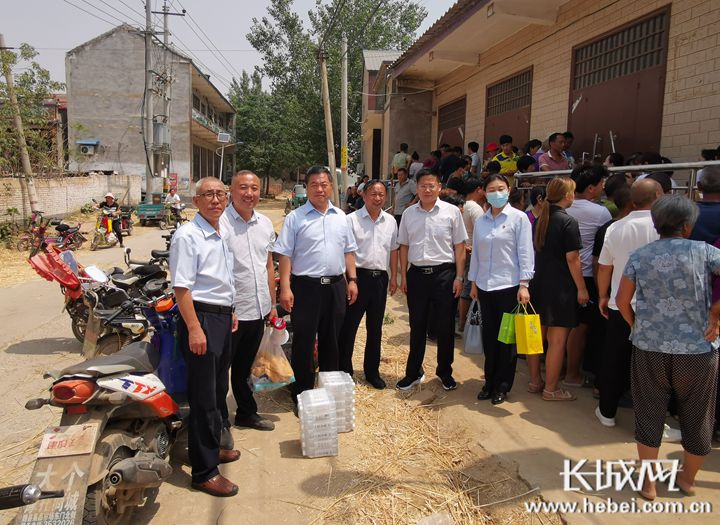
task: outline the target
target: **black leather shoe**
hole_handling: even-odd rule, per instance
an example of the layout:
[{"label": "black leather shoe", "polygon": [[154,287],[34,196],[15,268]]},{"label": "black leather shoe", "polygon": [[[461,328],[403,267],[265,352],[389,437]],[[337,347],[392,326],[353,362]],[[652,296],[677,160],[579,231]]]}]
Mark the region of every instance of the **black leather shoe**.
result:
[{"label": "black leather shoe", "polygon": [[487,400],[491,398],[492,397],[492,393],[483,387],[479,393],[478,392],[477,399],[480,400]]},{"label": "black leather shoe", "polygon": [[507,394],[502,392],[498,392],[492,396],[491,404],[496,405],[503,403],[505,401]]},{"label": "black leather shoe", "polygon": [[236,427],[250,428],[262,431],[270,431],[274,430],[275,426],[273,422],[267,419],[260,417],[257,413],[248,417],[242,418],[235,417],[234,424]]},{"label": "black leather shoe", "polygon": [[386,383],[381,377],[377,376],[373,377],[374,376],[366,376],[366,381],[372,386],[376,389],[381,390],[386,388]]}]

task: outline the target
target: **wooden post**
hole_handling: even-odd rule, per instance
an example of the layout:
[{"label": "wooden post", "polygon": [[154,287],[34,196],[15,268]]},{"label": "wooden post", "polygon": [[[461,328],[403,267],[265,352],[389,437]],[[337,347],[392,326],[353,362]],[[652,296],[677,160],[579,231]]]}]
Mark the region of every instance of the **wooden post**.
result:
[{"label": "wooden post", "polygon": [[328,166],[330,170],[333,190],[332,201],[334,205],[340,206],[338,186],[339,182],[336,178],[336,164],[334,146],[331,109],[329,95],[328,76],[326,59],[326,55],[324,51],[320,50],[318,54],[320,63],[320,67],[322,90],[322,94],[325,122],[328,159]]},{"label": "wooden post", "polygon": [[3,73],[6,79],[9,100],[13,111],[13,117],[21,157],[21,161],[26,183],[31,212],[35,212],[39,209],[38,204],[38,198],[34,184],[34,180],[28,151],[24,133],[22,119],[14,89],[14,82],[10,63],[7,57],[5,44],[4,35],[0,33],[0,56],[2,60]]}]

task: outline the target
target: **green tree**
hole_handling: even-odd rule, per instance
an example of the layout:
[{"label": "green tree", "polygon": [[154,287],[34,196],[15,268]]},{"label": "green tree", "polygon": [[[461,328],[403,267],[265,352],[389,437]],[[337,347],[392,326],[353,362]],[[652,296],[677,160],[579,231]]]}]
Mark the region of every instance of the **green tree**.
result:
[{"label": "green tree", "polygon": [[[386,0],[377,11],[378,0],[334,0],[326,5],[317,0],[315,8],[308,13],[310,23],[307,29],[298,14],[293,12],[293,0],[272,0],[266,17],[255,19],[247,37],[252,46],[261,53],[263,61],[257,70],[268,82],[271,96],[275,99],[278,121],[284,122],[281,132],[284,144],[290,148],[283,167],[292,169],[326,161],[327,155],[317,56],[319,37],[326,35],[323,46],[328,55],[330,93],[337,158],[339,159],[341,34],[346,33],[348,40],[348,75],[349,79],[348,116],[349,151],[351,155],[359,150],[360,136],[362,76],[363,72],[362,49],[407,49],[415,39],[415,34],[428,12],[417,1]],[[327,31],[336,12],[336,20],[331,31]],[[243,123],[238,115],[239,127]],[[343,7],[337,11],[339,3]]]},{"label": "green tree", "polygon": [[[0,51],[10,63],[14,73],[15,90],[23,122],[25,135],[33,171],[39,174],[57,168],[57,160],[53,144],[56,132],[52,122],[53,117],[43,103],[55,93],[64,89],[64,84],[51,80],[49,72],[34,60],[37,54],[33,47],[22,43],[18,53],[7,51]],[[13,113],[8,100],[7,88],[4,76],[0,85],[0,153],[0,172],[18,173],[22,171],[18,145],[13,124]],[[17,64],[23,64],[24,68],[17,68]]]}]

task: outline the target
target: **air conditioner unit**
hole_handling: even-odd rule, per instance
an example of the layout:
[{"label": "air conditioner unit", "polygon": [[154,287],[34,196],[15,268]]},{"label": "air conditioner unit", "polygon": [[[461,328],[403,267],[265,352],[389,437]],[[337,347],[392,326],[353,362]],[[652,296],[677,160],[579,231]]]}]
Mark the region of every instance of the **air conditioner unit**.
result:
[{"label": "air conditioner unit", "polygon": [[86,155],[94,155],[95,153],[95,146],[91,145],[81,145],[80,148],[80,153]]}]

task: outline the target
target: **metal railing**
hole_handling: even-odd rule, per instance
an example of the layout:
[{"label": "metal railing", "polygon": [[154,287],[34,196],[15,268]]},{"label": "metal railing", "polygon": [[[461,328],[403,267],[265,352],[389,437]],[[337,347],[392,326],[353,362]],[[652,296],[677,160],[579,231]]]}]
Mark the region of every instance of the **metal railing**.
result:
[{"label": "metal railing", "polygon": [[[697,172],[701,169],[708,166],[720,166],[720,161],[702,161],[698,162],[671,163],[663,164],[622,166],[612,167],[607,168],[610,173],[640,173],[688,171],[690,172],[687,185],[678,185],[673,187],[673,191],[689,190],[688,193],[690,198],[694,199],[697,189]],[[558,170],[556,171],[533,172],[515,175],[515,184],[517,185],[522,181],[527,180],[551,178],[564,175],[570,175],[573,170]]]}]

